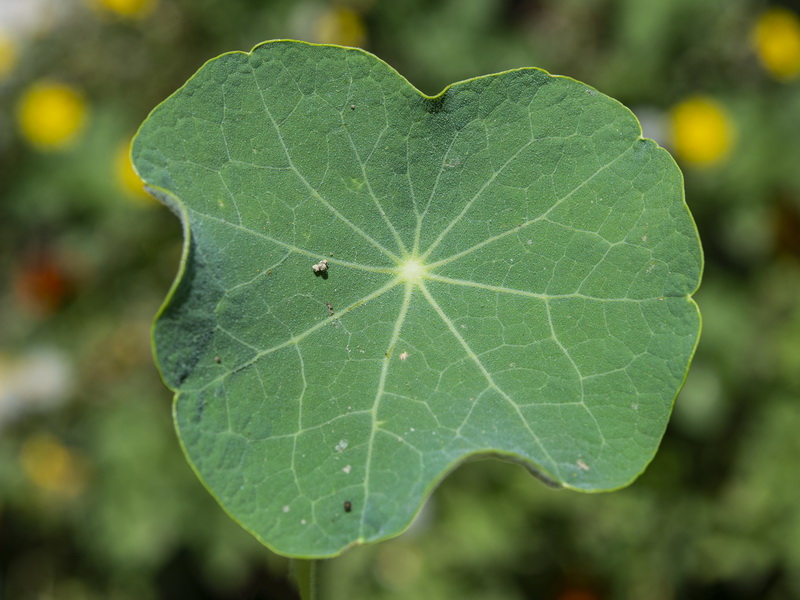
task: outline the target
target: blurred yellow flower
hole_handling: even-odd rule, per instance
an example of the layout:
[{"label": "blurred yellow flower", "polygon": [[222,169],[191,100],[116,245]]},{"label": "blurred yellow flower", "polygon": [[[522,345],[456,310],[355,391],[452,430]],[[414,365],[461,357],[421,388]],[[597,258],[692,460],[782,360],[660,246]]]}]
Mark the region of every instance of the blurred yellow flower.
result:
[{"label": "blurred yellow flower", "polygon": [[671,140],[673,149],[679,160],[694,166],[712,166],[726,157],[733,143],[733,125],[725,109],[716,101],[706,96],[693,96],[674,106],[670,115]]},{"label": "blurred yellow flower", "polygon": [[5,80],[12,71],[16,64],[18,56],[17,47],[13,40],[9,37],[1,33],[0,34],[0,81]]},{"label": "blurred yellow flower", "polygon": [[25,473],[32,482],[43,490],[60,496],[71,497],[78,495],[83,491],[86,483],[86,466],[84,460],[66,447],[52,435],[45,433],[38,433],[30,436],[23,442],[20,452],[20,462]]},{"label": "blurred yellow flower", "polygon": [[143,18],[152,13],[156,5],[157,0],[88,0],[89,4],[92,8],[110,11],[121,17],[128,18]]},{"label": "blurred yellow flower", "polygon": [[800,72],[800,16],[796,13],[782,7],[774,7],[761,14],[753,30],[752,39],[755,50],[764,68],[775,78],[781,80],[789,80],[797,77]]},{"label": "blurred yellow flower", "polygon": [[29,143],[42,150],[51,150],[63,148],[75,140],[84,127],[87,114],[87,106],[83,95],[76,89],[67,85],[48,81],[40,81],[29,88],[23,95],[18,104],[17,118],[20,130]]},{"label": "blurred yellow flower", "polygon": [[126,140],[121,143],[116,152],[114,158],[114,175],[118,186],[125,191],[127,195],[133,199],[146,202],[155,200],[145,191],[143,183],[134,170],[131,163],[129,154],[130,146],[130,140]]},{"label": "blurred yellow flower", "polygon": [[320,15],[315,24],[315,38],[320,43],[359,47],[363,45],[366,39],[366,27],[360,14],[348,7],[333,7]]}]

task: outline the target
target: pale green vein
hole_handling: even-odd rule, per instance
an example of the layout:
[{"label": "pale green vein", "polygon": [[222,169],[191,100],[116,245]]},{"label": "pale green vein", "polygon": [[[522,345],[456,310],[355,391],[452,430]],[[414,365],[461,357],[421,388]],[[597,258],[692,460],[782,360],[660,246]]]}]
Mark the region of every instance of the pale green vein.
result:
[{"label": "pale green vein", "polygon": [[305,362],[302,352],[299,345],[295,343],[295,349],[297,353],[300,364],[299,374],[300,374],[302,384],[300,396],[297,398],[298,408],[297,428],[298,434],[303,430],[302,417],[302,412],[303,404],[308,386]]},{"label": "pale green vein", "polygon": [[419,229],[421,225],[420,218],[420,213],[414,183],[411,175],[411,171],[410,167],[411,163],[411,153],[409,145],[410,141],[410,130],[408,135],[405,136],[406,178],[409,188],[410,199],[413,207],[416,221],[416,226],[415,237],[412,249],[415,254],[418,250],[418,243]]},{"label": "pale green vein", "polygon": [[222,389],[224,397],[224,403],[226,415],[226,429],[228,432],[232,432],[232,429],[230,413],[230,404],[229,400],[227,387],[223,381]]},{"label": "pale green vein", "polygon": [[389,257],[395,262],[400,262],[399,257],[390,251],[377,241],[375,240],[354,223],[348,219],[323,197],[296,167],[286,144],[281,133],[280,128],[269,109],[261,87],[259,83],[252,65],[249,66],[265,112],[275,130],[285,156],[292,171],[313,197],[328,210],[338,219],[346,225],[358,235]]},{"label": "pale green vein", "polygon": [[526,149],[534,143],[533,139],[522,146],[489,177],[471,199],[467,201],[459,214],[450,222],[430,245],[421,258],[424,260],[433,252],[449,233],[464,217],[478,199],[483,193],[505,169],[510,164]]},{"label": "pale green vein", "polygon": [[[542,214],[510,229],[490,237],[468,248],[428,265],[430,268],[446,264],[476,251],[494,242],[516,233],[538,222],[548,219],[549,214],[589,183],[596,177],[614,164],[628,153],[630,147],[611,161],[603,165],[590,176],[557,201]],[[461,218],[467,209],[462,212],[433,243],[424,254],[423,258],[429,256],[447,232],[455,226],[457,220]],[[477,193],[476,195],[471,202],[477,198]]]},{"label": "pale green vein", "polygon": [[270,348],[261,350],[248,360],[232,368],[229,373],[225,373],[209,381],[200,388],[183,388],[189,391],[201,391],[234,373],[239,372],[247,368],[265,356],[291,346],[295,346],[312,334],[336,319],[340,319],[343,315],[363,304],[376,299],[401,283],[399,279],[395,278],[377,290],[353,302],[343,309],[337,311],[331,316],[316,323],[302,332]]},{"label": "pale green vein", "polygon": [[372,293],[353,302],[340,311],[336,311],[333,315],[326,319],[324,319],[300,333],[290,338],[284,342],[268,349],[262,350],[252,359],[246,363],[237,367],[233,372],[240,370],[248,366],[262,357],[289,346],[298,344],[311,334],[328,324],[332,320],[339,319],[345,314],[359,306],[374,300],[395,287],[401,283],[398,279],[394,279]]},{"label": "pale green vein", "polygon": [[455,131],[448,147],[443,155],[442,161],[440,166],[430,194],[422,213],[417,212],[417,224],[415,233],[414,252],[418,254],[421,235],[422,224],[438,189],[439,183],[448,163],[448,159],[451,151],[456,141],[459,137],[460,131]]},{"label": "pale green vein", "polygon": [[366,165],[387,129],[388,125],[377,137],[375,144],[366,161],[362,161],[359,153],[356,147],[349,129],[342,118],[342,127],[347,132],[347,136],[353,153],[357,161],[369,195],[375,206],[381,218],[392,235],[401,253],[404,257],[409,254],[398,232],[388,217],[375,194],[366,171]]},{"label": "pale green vein", "polygon": [[234,334],[218,323],[215,327],[215,329],[220,331],[237,343],[243,346],[248,348],[254,352],[258,352],[259,348],[243,340],[239,337]]},{"label": "pale green vein", "polygon": [[[307,250],[265,234],[231,222],[215,216],[195,211],[191,211],[192,213],[210,221],[214,221],[226,227],[230,227],[264,240],[296,253],[318,260],[323,253]],[[391,274],[395,272],[391,267],[378,267],[347,261],[334,257],[326,256],[327,263],[370,272],[387,274]]]},{"label": "pale green vein", "polygon": [[[362,501],[365,507],[369,497],[371,467],[375,444],[375,438],[379,429],[378,414],[379,406],[385,390],[385,385],[394,348],[397,342],[411,302],[411,298],[414,287],[411,283],[406,283],[404,297],[396,320],[383,362],[373,404],[370,435],[367,445],[367,454],[365,464],[364,489],[364,497]],[[363,539],[365,535],[365,516],[368,511],[364,510],[361,517],[359,536]]]},{"label": "pale green vein", "polygon": [[230,189],[225,178],[221,172],[217,170],[217,174],[221,182],[224,187],[228,197],[232,203],[236,212],[237,216],[238,222],[241,225],[243,222],[240,210],[239,209],[238,203],[234,195]]},{"label": "pale green vein", "polygon": [[605,302],[632,302],[637,303],[649,300],[655,300],[659,297],[638,299],[626,298],[607,298],[592,296],[580,293],[560,294],[548,294],[531,292],[518,289],[492,285],[473,281],[454,278],[438,275],[434,273],[426,273],[425,279],[458,286],[470,287],[492,292],[515,295],[547,301],[561,299],[576,299]]},{"label": "pale green vein", "polygon": [[554,341],[571,365],[577,376],[580,387],[580,403],[592,419],[602,441],[601,448],[605,445],[605,438],[602,432],[600,425],[592,412],[585,402],[585,379],[579,367],[567,349],[558,338],[553,321],[549,302],[545,302],[545,308],[552,340]]},{"label": "pale green vein", "polygon": [[424,296],[469,357],[476,366],[490,387],[506,400],[516,413],[519,419],[544,457],[549,462],[557,477],[561,479],[558,465],[549,453],[522,413],[519,406],[494,380],[491,373],[489,372],[439,304],[438,304],[424,284],[420,282],[419,287]]},{"label": "pale green vein", "polygon": [[[260,414],[264,414],[263,409],[267,403],[267,401],[270,396],[267,391],[267,387],[265,383],[262,375],[259,368],[254,369],[256,377],[258,381],[262,392],[260,402],[259,408],[251,412],[250,419],[255,418]],[[252,439],[248,439],[248,441],[252,441]]]},{"label": "pale green vein", "polygon": [[277,261],[260,270],[256,275],[249,280],[237,284],[226,289],[226,292],[229,293],[252,285],[259,280],[267,277],[272,270],[283,264],[292,254],[290,250]]},{"label": "pale green vein", "polygon": [[333,425],[340,421],[347,421],[353,419],[351,417],[372,414],[372,410],[362,409],[364,410],[358,410],[350,411],[344,414],[337,415],[327,421],[321,422],[315,425],[300,427],[296,433],[287,434],[286,438],[290,435],[293,436],[315,431],[326,431]]}]

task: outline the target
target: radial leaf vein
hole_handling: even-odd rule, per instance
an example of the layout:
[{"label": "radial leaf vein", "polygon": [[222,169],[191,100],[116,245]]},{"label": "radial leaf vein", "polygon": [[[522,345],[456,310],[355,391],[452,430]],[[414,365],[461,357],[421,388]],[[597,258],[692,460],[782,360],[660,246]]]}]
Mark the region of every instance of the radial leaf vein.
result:
[{"label": "radial leaf vein", "polygon": [[[442,175],[445,170],[450,153],[460,135],[457,130],[452,137],[447,149],[444,154],[432,188],[424,208],[421,214],[417,211],[417,224],[415,234],[414,251],[419,253],[419,248],[422,226],[424,219],[428,212],[437,192]],[[415,206],[416,209],[416,201]]]},{"label": "radial leaf vein", "polygon": [[384,246],[370,236],[354,223],[348,219],[320,194],[317,190],[296,167],[276,121],[269,108],[254,70],[251,65],[251,70],[255,84],[257,90],[261,99],[263,108],[277,134],[282,149],[292,171],[313,197],[328,210],[339,220],[361,237],[389,257],[395,262],[400,262],[398,256],[390,251]]},{"label": "radial leaf vein", "polygon": [[468,213],[472,206],[482,194],[506,168],[510,164],[526,149],[533,144],[533,139],[522,146],[494,172],[465,204],[463,208],[457,216],[447,224],[439,235],[431,244],[422,256],[423,260],[427,258],[438,246],[445,238],[449,233],[464,217]]},{"label": "radial leaf vein", "polygon": [[362,161],[360,155],[352,138],[352,135],[343,120],[342,125],[345,130],[353,153],[359,165],[361,173],[369,195],[375,206],[382,220],[392,235],[399,249],[402,256],[407,256],[408,252],[397,230],[387,216],[373,189],[369,178],[366,171],[366,163],[374,152],[388,126],[377,137],[375,144],[366,161]]},{"label": "radial leaf vein", "polygon": [[[311,251],[283,241],[268,235],[240,225],[231,222],[215,216],[192,211],[192,214],[195,214],[207,220],[214,221],[226,227],[230,227],[277,245],[293,252],[299,254],[316,259],[319,257],[319,252]],[[360,270],[378,273],[393,273],[392,269],[388,267],[378,267],[356,263],[333,257],[326,257],[328,263]]]},{"label": "radial leaf vein", "polygon": [[521,411],[517,403],[495,382],[493,377],[445,312],[437,302],[424,284],[420,284],[419,287],[423,295],[464,350],[467,355],[476,366],[490,387],[506,400],[515,412],[532,439],[555,472],[560,477],[558,466],[549,453],[537,434],[533,430]]},{"label": "radial leaf vein", "polygon": [[[544,212],[540,215],[508,230],[487,238],[472,246],[428,265],[432,268],[446,264],[474,252],[510,235],[517,233],[534,224],[548,218],[550,214],[559,206],[565,202],[602,172],[609,168],[627,153],[627,149],[609,162],[603,165],[569,192],[556,201]],[[435,240],[424,254],[423,258],[429,256],[444,237],[457,223],[469,208],[465,207],[463,211],[448,225],[439,237]],[[487,182],[471,200],[470,205],[483,190],[499,173],[499,170]],[[502,166],[504,167],[512,161],[514,156]]]},{"label": "radial leaf vein", "polygon": [[566,294],[548,294],[532,292],[524,290],[493,285],[474,281],[448,277],[439,275],[434,273],[426,273],[426,279],[430,280],[458,286],[470,287],[487,291],[521,296],[543,300],[566,299],[577,299],[604,302],[634,302],[638,303],[643,301],[656,299],[659,297],[636,299],[626,297],[620,298],[603,297],[593,296],[577,292]]},{"label": "radial leaf vein", "polygon": [[289,338],[284,341],[269,348],[258,351],[255,355],[246,361],[232,368],[229,373],[225,373],[201,386],[196,390],[203,390],[226,378],[231,374],[239,372],[249,367],[265,356],[290,346],[296,346],[307,337],[320,329],[330,323],[330,319],[339,319],[345,314],[359,306],[376,299],[401,283],[399,279],[395,278],[383,286],[369,294],[351,303],[343,309],[336,312],[329,318],[319,321],[302,332]]},{"label": "radial leaf vein", "polygon": [[[382,366],[372,408],[372,419],[369,439],[367,445],[367,454],[365,462],[364,491],[364,503],[369,502],[370,480],[372,462],[374,457],[375,439],[379,428],[378,415],[381,399],[383,398],[393,350],[399,338],[411,301],[414,285],[406,282],[404,297],[394,325]],[[363,539],[365,535],[365,519],[367,511],[363,511],[360,526],[360,535]]]}]

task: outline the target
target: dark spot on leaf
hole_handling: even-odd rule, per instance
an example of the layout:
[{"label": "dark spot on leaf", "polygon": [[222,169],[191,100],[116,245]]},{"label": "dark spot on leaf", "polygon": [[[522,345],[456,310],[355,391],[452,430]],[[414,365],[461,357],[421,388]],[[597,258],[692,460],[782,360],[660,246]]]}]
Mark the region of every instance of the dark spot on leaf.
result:
[{"label": "dark spot on leaf", "polygon": [[221,362],[221,357],[216,355],[214,359],[215,363],[220,364]]},{"label": "dark spot on leaf", "polygon": [[344,504],[344,511],[347,513],[351,512],[352,508],[352,505],[350,501],[345,501]]},{"label": "dark spot on leaf", "polygon": [[331,303],[326,303],[326,306],[329,312],[329,315],[332,316],[334,315],[334,311]]}]

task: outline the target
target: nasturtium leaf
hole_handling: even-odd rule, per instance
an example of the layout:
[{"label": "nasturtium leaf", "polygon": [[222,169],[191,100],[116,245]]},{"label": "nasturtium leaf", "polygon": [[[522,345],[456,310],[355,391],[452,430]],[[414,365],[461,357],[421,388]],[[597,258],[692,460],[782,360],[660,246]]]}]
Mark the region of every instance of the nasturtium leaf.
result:
[{"label": "nasturtium leaf", "polygon": [[186,244],[177,280],[154,325],[155,351],[166,384],[175,391],[174,420],[188,459],[212,494],[237,521],[276,552],[294,556],[333,556],[352,544],[373,542],[402,533],[436,484],[467,456],[490,454],[517,461],[554,485],[585,491],[611,490],[629,484],[654,456],[698,340],[701,319],[691,296],[698,286],[703,261],[697,233],[684,199],[681,173],[667,152],[643,137],[635,116],[616,101],[579,82],[529,67],[455,83],[433,98],[423,95],[377,57],[357,49],[279,40],[213,59],[148,117],[132,145],[136,169],[152,192],[181,216]]}]

